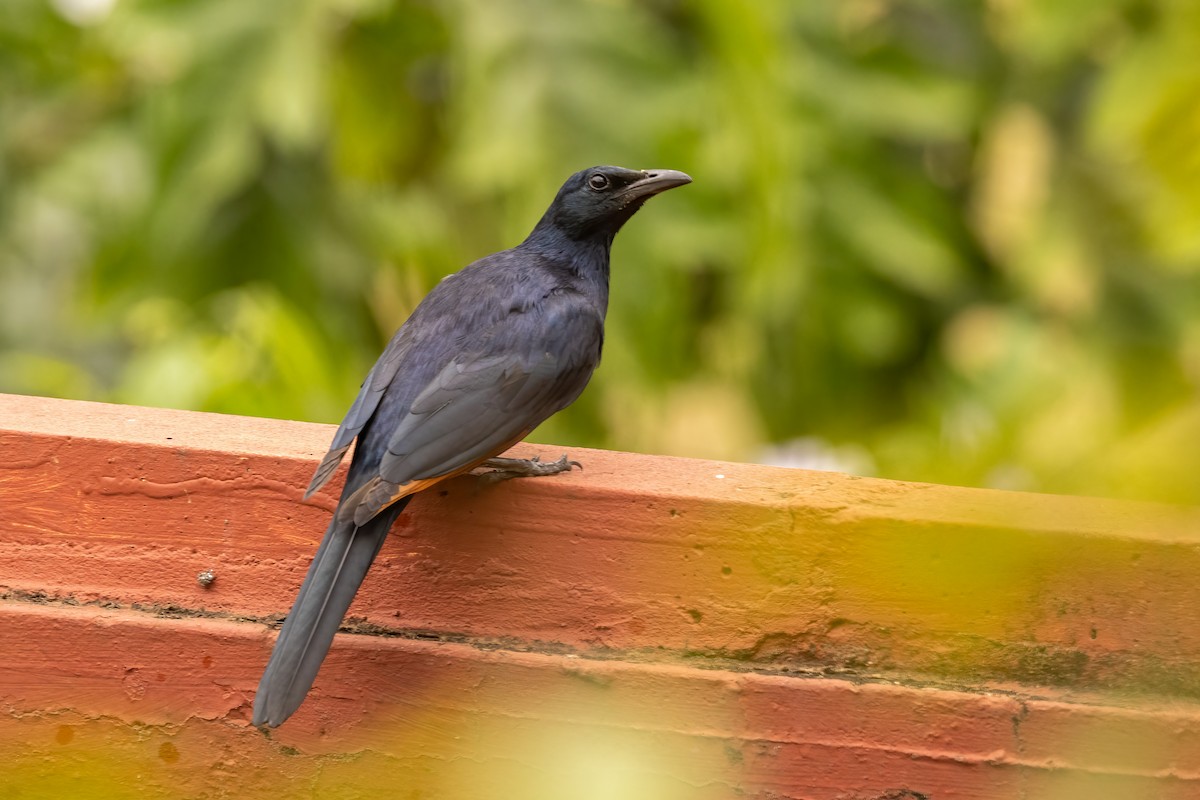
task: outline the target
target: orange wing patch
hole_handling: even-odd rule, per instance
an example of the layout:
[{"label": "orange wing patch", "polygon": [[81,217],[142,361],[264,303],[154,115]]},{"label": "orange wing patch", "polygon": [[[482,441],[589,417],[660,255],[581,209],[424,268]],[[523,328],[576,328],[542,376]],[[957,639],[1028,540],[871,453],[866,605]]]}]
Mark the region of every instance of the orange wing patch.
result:
[{"label": "orange wing patch", "polygon": [[403,498],[429,488],[438,483],[470,471],[492,456],[488,456],[452,472],[431,478],[410,481],[403,484],[396,484],[377,476],[369,481],[340,503],[337,514],[343,521],[352,515],[355,526],[361,526],[377,515],[383,510]]},{"label": "orange wing patch", "polygon": [[433,478],[411,481],[400,485],[375,477],[361,487],[339,505],[338,516],[343,520],[352,516],[354,524],[361,527],[389,506],[405,497],[423,490],[437,483],[467,471],[462,471]]},{"label": "orange wing patch", "polygon": [[339,520],[344,521],[352,517],[355,525],[360,527],[380,513],[384,509],[405,497],[427,489],[440,482],[471,471],[499,453],[503,453],[523,439],[530,431],[526,430],[493,453],[467,464],[460,468],[442,475],[398,484],[376,476],[340,502],[336,513]]}]

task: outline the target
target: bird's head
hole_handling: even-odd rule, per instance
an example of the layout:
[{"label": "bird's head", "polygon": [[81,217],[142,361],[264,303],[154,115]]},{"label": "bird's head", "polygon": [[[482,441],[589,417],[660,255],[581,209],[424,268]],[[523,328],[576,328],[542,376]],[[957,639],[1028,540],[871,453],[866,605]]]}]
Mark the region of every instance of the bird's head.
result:
[{"label": "bird's head", "polygon": [[666,190],[691,183],[692,179],[685,173],[673,170],[634,170],[612,166],[598,166],[575,173],[563,185],[538,227],[550,225],[571,239],[585,239],[600,236],[611,239],[625,222],[651,197]]}]

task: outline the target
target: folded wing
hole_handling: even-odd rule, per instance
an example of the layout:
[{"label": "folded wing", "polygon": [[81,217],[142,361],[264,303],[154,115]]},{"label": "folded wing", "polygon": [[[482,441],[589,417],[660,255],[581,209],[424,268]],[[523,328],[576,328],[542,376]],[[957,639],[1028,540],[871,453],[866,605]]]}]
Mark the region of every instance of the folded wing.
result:
[{"label": "folded wing", "polygon": [[[437,479],[467,471],[519,441],[549,416],[571,403],[582,391],[597,364],[602,340],[602,323],[596,312],[561,304],[562,308],[538,309],[540,320],[513,313],[480,338],[484,346],[462,353],[445,365],[419,393],[395,426],[379,464],[378,475],[361,487],[340,510],[362,525],[388,505]],[[526,326],[542,335],[529,335]]]}]

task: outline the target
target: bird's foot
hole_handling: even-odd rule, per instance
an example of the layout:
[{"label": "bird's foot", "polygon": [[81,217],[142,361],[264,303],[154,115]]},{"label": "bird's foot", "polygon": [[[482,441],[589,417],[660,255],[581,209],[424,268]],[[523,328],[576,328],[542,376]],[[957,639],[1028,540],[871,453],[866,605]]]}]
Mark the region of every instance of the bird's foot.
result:
[{"label": "bird's foot", "polygon": [[521,477],[537,477],[568,472],[576,466],[582,470],[582,466],[578,461],[569,460],[565,453],[556,461],[543,463],[537,455],[527,459],[503,458],[490,458],[481,465],[492,470],[479,476],[483,481],[496,482]]}]

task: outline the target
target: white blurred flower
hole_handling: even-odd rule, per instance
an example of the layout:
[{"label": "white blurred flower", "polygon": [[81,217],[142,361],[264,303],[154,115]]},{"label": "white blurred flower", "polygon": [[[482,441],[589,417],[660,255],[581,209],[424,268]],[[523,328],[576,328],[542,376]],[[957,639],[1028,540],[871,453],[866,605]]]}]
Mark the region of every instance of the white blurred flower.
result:
[{"label": "white blurred flower", "polygon": [[861,476],[869,476],[875,474],[876,464],[866,448],[856,445],[834,445],[818,437],[802,437],[765,448],[759,455],[760,464],[814,470],[841,472]]},{"label": "white blurred flower", "polygon": [[116,0],[50,0],[51,4],[60,16],[78,26],[87,26],[100,23],[109,15],[115,5]]}]

